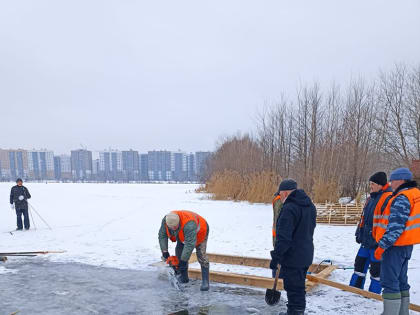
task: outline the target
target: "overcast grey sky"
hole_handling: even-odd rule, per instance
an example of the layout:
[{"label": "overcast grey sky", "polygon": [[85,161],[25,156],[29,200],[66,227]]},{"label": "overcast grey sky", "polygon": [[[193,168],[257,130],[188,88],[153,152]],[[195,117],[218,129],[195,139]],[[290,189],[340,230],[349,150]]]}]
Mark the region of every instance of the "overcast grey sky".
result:
[{"label": "overcast grey sky", "polygon": [[157,149],[212,150],[219,136],[253,129],[253,116],[265,102],[274,102],[283,92],[293,94],[299,81],[343,82],[355,75],[373,76],[380,68],[387,69],[397,62],[417,65],[420,61],[420,1],[349,0],[345,1],[275,1],[253,0],[194,1],[72,0],[62,1],[28,0],[12,1],[0,0],[0,148],[49,148],[61,154],[84,145],[93,150],[108,148],[148,150]]}]

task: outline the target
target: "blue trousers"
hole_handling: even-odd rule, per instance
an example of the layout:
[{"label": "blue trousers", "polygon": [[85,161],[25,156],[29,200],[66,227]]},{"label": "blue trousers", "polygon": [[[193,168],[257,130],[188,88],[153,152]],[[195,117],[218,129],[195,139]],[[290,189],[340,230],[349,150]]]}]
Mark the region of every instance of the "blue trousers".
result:
[{"label": "blue trousers", "polygon": [[381,266],[381,262],[375,259],[374,254],[375,249],[371,249],[361,246],[357,254],[355,261],[354,268],[354,272],[350,281],[350,286],[356,287],[364,290],[364,286],[367,272],[370,266],[370,281],[369,291],[375,293],[380,294],[382,289],[380,282]]},{"label": "blue trousers", "polygon": [[16,209],[17,223],[17,228],[19,229],[23,229],[22,218],[22,214],[24,217],[24,225],[25,229],[29,229],[30,227],[30,223],[28,209]]},{"label": "blue trousers", "polygon": [[405,291],[409,291],[410,287],[408,283],[408,278],[407,274],[408,270],[408,262],[411,257],[413,246],[411,245],[409,246],[393,246],[389,248],[383,253],[382,260],[381,279],[381,283],[383,287],[383,294],[392,294],[399,293]]}]

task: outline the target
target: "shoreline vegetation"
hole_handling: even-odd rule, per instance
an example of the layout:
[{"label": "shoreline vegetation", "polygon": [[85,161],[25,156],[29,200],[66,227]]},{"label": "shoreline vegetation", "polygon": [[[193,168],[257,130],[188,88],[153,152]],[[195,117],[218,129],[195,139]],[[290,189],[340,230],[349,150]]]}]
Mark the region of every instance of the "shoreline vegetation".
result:
[{"label": "shoreline vegetation", "polygon": [[420,160],[420,64],[412,66],[397,63],[391,70],[379,72],[377,76],[369,79],[358,77],[343,87],[334,82],[330,86],[322,88],[319,82],[299,85],[295,97],[282,96],[278,102],[267,106],[255,117],[255,124],[250,134],[239,134],[223,138],[206,164],[204,183],[197,191],[211,194],[213,199],[270,203],[281,179],[292,178],[310,195],[315,203],[336,202],[342,197],[349,197],[359,202],[368,191],[368,177],[379,170],[388,173],[398,167],[411,167],[414,160]]}]

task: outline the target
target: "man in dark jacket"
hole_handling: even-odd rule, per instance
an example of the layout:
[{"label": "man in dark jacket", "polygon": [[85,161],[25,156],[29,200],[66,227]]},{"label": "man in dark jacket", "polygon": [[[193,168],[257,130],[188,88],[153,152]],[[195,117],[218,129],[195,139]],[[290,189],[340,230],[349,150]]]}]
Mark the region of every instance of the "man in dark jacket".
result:
[{"label": "man in dark jacket", "polygon": [[27,231],[30,227],[30,224],[28,210],[28,204],[27,199],[32,198],[27,188],[23,186],[23,181],[19,177],[16,181],[17,185],[12,187],[10,195],[10,200],[11,208],[16,210],[17,220],[17,230],[23,230],[22,217],[22,213],[24,217],[24,226]]},{"label": "man in dark jacket", "polygon": [[283,279],[285,289],[288,297],[287,312],[288,315],[303,315],[306,307],[305,293],[305,281],[308,268],[312,264],[314,252],[313,237],[314,231],[316,224],[316,209],[311,200],[302,189],[297,189],[297,183],[293,180],[287,179],[280,184],[279,193],[283,206],[276,224],[276,241],[274,251],[271,251],[272,260],[269,267],[274,270],[280,263],[281,267],[281,271],[280,275]]},{"label": "man in dark jacket", "polygon": [[374,213],[376,207],[381,207],[388,202],[392,193],[391,188],[387,182],[387,177],[385,172],[378,172],[369,177],[370,185],[370,196],[367,200],[363,209],[362,216],[355,233],[357,243],[362,244],[357,254],[354,265],[354,272],[350,281],[350,286],[351,286],[363,289],[365,283],[367,271],[370,265],[370,281],[369,291],[380,294],[382,289],[380,282],[381,262],[374,257],[374,254],[377,244],[372,234]]}]

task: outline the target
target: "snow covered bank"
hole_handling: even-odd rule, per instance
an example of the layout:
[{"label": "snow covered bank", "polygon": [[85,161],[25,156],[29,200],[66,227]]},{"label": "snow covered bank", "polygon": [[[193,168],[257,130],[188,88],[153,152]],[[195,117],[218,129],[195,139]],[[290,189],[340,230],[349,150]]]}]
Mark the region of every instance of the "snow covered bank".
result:
[{"label": "snow covered bank", "polygon": [[[52,231],[48,230],[34,213],[35,223],[38,229],[22,232],[7,233],[15,228],[15,215],[8,205],[11,183],[0,183],[0,195],[4,200],[0,218],[0,251],[61,250],[68,250],[65,254],[47,256],[50,261],[65,262],[76,262],[100,266],[149,271],[155,269],[148,265],[161,259],[157,236],[162,217],[169,211],[175,209],[186,209],[198,212],[208,220],[210,228],[209,252],[269,258],[269,252],[272,246],[271,235],[272,214],[271,205],[256,204],[252,205],[245,202],[214,201],[205,199],[205,195],[194,193],[196,185],[150,184],[27,184],[32,196],[30,201],[35,208],[52,227]],[[315,263],[329,258],[337,265],[352,266],[358,247],[354,240],[354,227],[345,227],[318,225],[315,234]],[[361,314],[378,314],[382,305],[378,302],[369,300],[325,286],[319,286],[308,297],[308,310],[318,314],[348,314],[357,310]],[[412,288],[412,301],[420,305],[420,246],[416,246],[410,266],[409,278]],[[349,281],[352,271],[336,270],[330,279],[345,283]],[[229,267],[232,272],[236,267]]]}]

